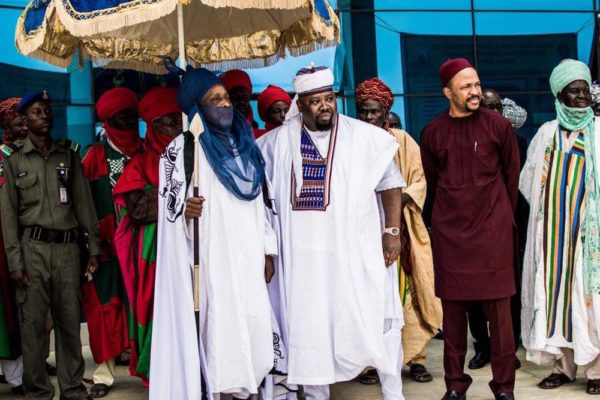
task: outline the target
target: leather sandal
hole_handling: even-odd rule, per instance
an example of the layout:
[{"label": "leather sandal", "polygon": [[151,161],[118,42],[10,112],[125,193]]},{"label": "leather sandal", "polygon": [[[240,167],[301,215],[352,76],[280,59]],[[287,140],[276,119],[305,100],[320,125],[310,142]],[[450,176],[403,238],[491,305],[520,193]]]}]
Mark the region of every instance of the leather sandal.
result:
[{"label": "leather sandal", "polygon": [[424,383],[432,381],[433,379],[432,375],[429,372],[424,365],[418,363],[410,365],[410,375],[415,382]]},{"label": "leather sandal", "polygon": [[599,395],[600,393],[600,379],[589,379],[587,382],[586,393],[592,395]]},{"label": "leather sandal", "polygon": [[538,385],[539,388],[544,389],[554,389],[559,387],[565,384],[572,383],[576,380],[571,380],[570,378],[563,374],[552,373],[547,377],[542,380]]}]

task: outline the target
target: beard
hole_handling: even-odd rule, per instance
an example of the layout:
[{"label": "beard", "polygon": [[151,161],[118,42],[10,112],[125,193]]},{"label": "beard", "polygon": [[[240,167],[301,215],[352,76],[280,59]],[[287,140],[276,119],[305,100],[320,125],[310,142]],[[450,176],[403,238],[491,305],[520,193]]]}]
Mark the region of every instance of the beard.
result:
[{"label": "beard", "polygon": [[323,120],[319,119],[319,116],[316,117],[315,124],[316,128],[320,131],[324,131],[329,130],[332,128],[333,124],[333,114],[331,114],[331,117],[327,120]]},{"label": "beard", "polygon": [[479,98],[475,96],[471,96],[473,97],[469,97],[464,103],[463,106],[463,110],[467,112],[472,112],[477,111],[480,107],[480,103],[477,104],[477,106],[471,106],[469,102],[473,99],[477,99]]}]

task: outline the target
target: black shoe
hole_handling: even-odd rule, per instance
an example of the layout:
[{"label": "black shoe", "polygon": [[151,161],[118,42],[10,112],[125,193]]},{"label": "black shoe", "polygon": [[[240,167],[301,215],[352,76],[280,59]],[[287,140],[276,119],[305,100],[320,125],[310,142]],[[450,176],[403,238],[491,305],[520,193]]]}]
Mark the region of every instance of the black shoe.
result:
[{"label": "black shoe", "polygon": [[46,363],[46,370],[48,375],[51,376],[56,376],[57,374],[57,368],[54,366],[53,366],[47,362]]},{"label": "black shoe", "polygon": [[20,386],[12,387],[11,389],[12,393],[20,399],[23,398],[25,398],[25,394],[24,390],[23,385],[18,385]]},{"label": "black shoe", "polygon": [[495,398],[495,400],[515,400],[514,393],[510,392],[503,392],[501,393],[494,394]]},{"label": "black shoe", "polygon": [[444,340],[444,332],[440,329],[438,329],[437,333],[434,337],[434,339],[439,340]]},{"label": "black shoe", "polygon": [[520,369],[522,365],[519,359],[517,357],[516,359],[516,363],[515,368],[516,370]]},{"label": "black shoe", "polygon": [[467,398],[466,393],[457,392],[458,391],[451,391],[447,391],[444,396],[441,400],[466,400]]},{"label": "black shoe", "polygon": [[479,369],[480,369],[486,366],[486,364],[490,362],[490,356],[481,352],[477,352],[474,357],[470,360],[468,364],[468,368],[472,370]]}]

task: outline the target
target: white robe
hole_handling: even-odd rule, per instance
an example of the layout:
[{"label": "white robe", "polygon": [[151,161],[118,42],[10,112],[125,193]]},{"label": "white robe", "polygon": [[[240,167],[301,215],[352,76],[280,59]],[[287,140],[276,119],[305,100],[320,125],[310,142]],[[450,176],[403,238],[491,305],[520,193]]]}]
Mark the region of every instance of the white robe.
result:
[{"label": "white robe", "polygon": [[386,269],[382,252],[380,217],[375,189],[393,159],[397,146],[395,140],[379,128],[339,114],[339,127],[332,170],[330,204],[325,211],[293,211],[291,204],[293,165],[298,165],[301,122],[299,116],[286,121],[283,126],[266,134],[258,142],[266,162],[266,173],[271,182],[278,215],[274,222],[279,235],[280,249],[278,261],[284,277],[287,325],[285,330],[288,353],[288,382],[306,385],[324,385],[355,378],[366,366],[373,366],[383,374],[396,375],[401,342],[402,312],[398,289],[398,277],[396,268]]},{"label": "white robe", "polygon": [[[600,343],[597,337],[600,328],[597,324],[600,320],[600,295],[585,296],[583,277],[583,257],[580,251],[576,258],[573,275],[572,309],[573,339],[571,344],[557,338],[548,339],[546,325],[547,317],[544,275],[543,229],[542,198],[541,187],[546,147],[551,143],[559,125],[556,119],[541,126],[528,148],[527,159],[520,176],[519,188],[530,205],[530,211],[523,267],[522,286],[522,305],[521,320],[523,344],[527,351],[527,359],[538,364],[551,362],[563,356],[562,348],[573,348],[575,364],[586,365],[595,359],[600,353]],[[600,118],[596,118],[595,127],[595,147],[600,150]],[[595,158],[600,161],[600,153]]]},{"label": "white robe", "polygon": [[198,168],[200,172],[200,195],[205,198],[200,225],[200,288],[201,300],[200,321],[201,345],[199,349],[193,303],[193,224],[185,221],[183,214],[185,199],[193,194],[191,184],[186,194],[183,149],[185,135],[180,135],[168,147],[161,159],[160,171],[157,265],[150,377],[150,400],[174,399],[199,400],[201,391],[201,368],[199,350],[204,359],[202,373],[207,381],[208,390],[213,393],[238,393],[245,396],[257,392],[258,386],[271,369],[274,363],[271,308],[264,276],[265,254],[277,254],[276,238],[266,219],[262,194],[252,201],[243,201],[237,198],[220,183],[208,162],[201,146]]}]

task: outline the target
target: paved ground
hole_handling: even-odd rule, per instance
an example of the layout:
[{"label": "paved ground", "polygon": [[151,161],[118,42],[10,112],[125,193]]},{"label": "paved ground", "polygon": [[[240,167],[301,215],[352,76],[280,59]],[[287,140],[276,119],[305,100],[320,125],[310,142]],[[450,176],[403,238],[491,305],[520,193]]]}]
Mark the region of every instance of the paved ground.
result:
[{"label": "paved ground", "polygon": [[[575,383],[550,391],[544,391],[537,388],[536,383],[548,373],[549,368],[541,368],[525,361],[522,368],[517,373],[516,397],[520,400],[526,399],[545,400],[582,400],[587,398],[594,399],[585,393],[585,379],[579,377]],[[436,400],[441,398],[445,391],[443,380],[442,357],[442,341],[433,340],[429,346],[429,354],[428,366],[434,377],[433,382],[423,384],[414,382],[408,378],[404,379],[405,384],[404,391],[407,400],[428,399]],[[110,394],[105,399],[110,400],[147,400],[147,390],[143,388],[139,380],[128,376],[127,367],[118,367],[119,376]],[[348,382],[335,385],[332,389],[332,400],[378,400],[382,399],[379,386],[366,386],[353,382]],[[472,372],[474,382],[468,393],[469,400],[494,400],[487,384],[492,374],[489,366],[483,369]],[[86,345],[84,349],[87,369],[85,377],[91,377],[94,366],[89,349]],[[7,385],[0,385],[0,400],[14,399]],[[164,399],[168,400],[179,400],[177,399]],[[521,355],[521,360],[525,359]]]}]

